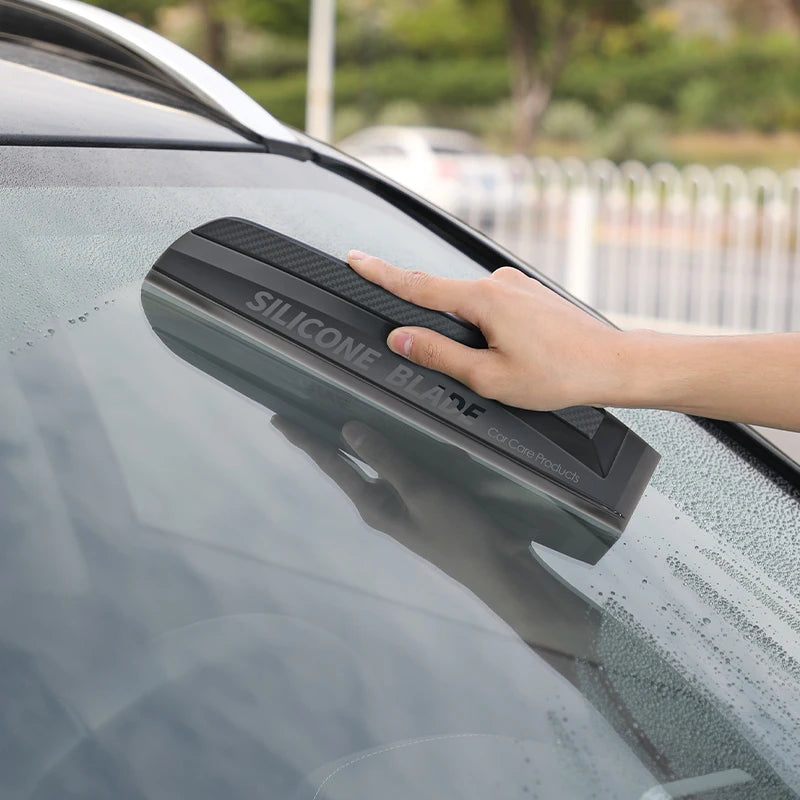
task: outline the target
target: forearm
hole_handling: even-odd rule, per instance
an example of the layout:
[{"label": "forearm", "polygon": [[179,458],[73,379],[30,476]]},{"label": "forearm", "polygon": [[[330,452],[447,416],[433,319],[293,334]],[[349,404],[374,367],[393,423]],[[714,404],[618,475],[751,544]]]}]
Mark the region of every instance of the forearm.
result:
[{"label": "forearm", "polygon": [[606,405],[659,408],[792,430],[800,430],[800,333],[701,337],[679,336],[643,331],[632,331],[626,334],[628,341],[620,356],[623,379],[619,384],[615,396],[607,398]]},{"label": "forearm", "polygon": [[545,411],[576,405],[617,406],[657,408],[800,431],[800,333],[709,337],[674,336],[646,331],[621,332],[602,323],[535,280],[508,266],[497,270],[489,277],[469,282],[401,270],[375,258],[353,251],[349,261],[361,275],[414,304],[456,314],[478,326],[487,340],[487,349],[474,350],[431,330],[414,327],[395,329],[388,338],[389,347],[413,362],[454,377],[484,396],[521,408]]}]

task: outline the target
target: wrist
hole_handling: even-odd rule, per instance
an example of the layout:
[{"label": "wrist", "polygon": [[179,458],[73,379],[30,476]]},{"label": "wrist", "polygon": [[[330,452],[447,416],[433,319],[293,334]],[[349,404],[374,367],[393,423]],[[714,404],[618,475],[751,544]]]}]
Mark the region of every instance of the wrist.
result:
[{"label": "wrist", "polygon": [[645,329],[626,331],[614,331],[609,348],[609,363],[606,369],[606,375],[602,388],[601,401],[595,405],[623,407],[651,407],[656,403],[655,398],[663,394],[667,389],[661,383],[665,373],[663,368],[668,348],[670,336]]}]

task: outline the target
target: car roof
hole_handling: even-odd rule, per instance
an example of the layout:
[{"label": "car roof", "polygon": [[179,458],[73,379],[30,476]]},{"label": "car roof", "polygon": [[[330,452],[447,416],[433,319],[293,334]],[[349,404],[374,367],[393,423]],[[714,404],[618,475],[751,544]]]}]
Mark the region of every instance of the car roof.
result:
[{"label": "car roof", "polygon": [[77,80],[4,59],[9,48],[0,46],[0,84],[16,94],[23,93],[27,102],[3,105],[17,109],[14,114],[4,115],[0,121],[0,144],[30,143],[39,144],[74,142],[101,144],[124,143],[142,143],[179,146],[202,145],[216,148],[233,149],[256,146],[240,134],[216,122],[174,106],[166,101],[148,100],[122,89],[124,82],[120,81],[120,89],[110,89],[82,80]]},{"label": "car roof", "polygon": [[7,143],[99,143],[125,142],[237,148],[265,139],[296,143],[296,136],[223,76],[176,45],[129,20],[74,0],[0,0],[0,104],[15,113],[3,115],[0,121],[0,141]]}]

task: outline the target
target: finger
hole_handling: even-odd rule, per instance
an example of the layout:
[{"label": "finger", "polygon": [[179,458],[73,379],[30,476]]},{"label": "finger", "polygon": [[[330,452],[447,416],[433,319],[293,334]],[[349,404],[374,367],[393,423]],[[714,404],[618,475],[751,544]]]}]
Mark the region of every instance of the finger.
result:
[{"label": "finger", "polygon": [[480,327],[481,320],[486,318],[491,299],[479,286],[480,282],[475,280],[458,280],[429,274],[421,271],[401,269],[375,257],[351,250],[348,254],[348,261],[355,271],[365,278],[381,286],[397,296],[410,302],[430,309],[454,313]]},{"label": "finger", "polygon": [[389,348],[398,354],[419,365],[445,374],[476,390],[475,384],[480,381],[480,374],[486,370],[487,362],[493,355],[492,351],[476,349],[461,344],[443,335],[425,328],[405,327],[392,330],[387,340]]}]

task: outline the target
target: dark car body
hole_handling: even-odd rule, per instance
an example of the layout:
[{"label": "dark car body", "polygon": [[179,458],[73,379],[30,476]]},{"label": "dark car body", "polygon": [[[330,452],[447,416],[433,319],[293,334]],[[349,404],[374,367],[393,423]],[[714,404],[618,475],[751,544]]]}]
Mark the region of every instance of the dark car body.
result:
[{"label": "dark car body", "polygon": [[[744,428],[655,411],[614,412],[661,454],[661,462],[625,532],[617,538],[578,522],[568,506],[505,477],[428,430],[413,427],[379,402],[349,393],[333,373],[275,347],[263,347],[165,295],[142,293],[151,266],[178,237],[210,220],[230,216],[254,220],[339,257],[356,246],[400,265],[474,278],[509,262],[547,281],[478,234],[334,150],[282,126],[163,45],[76,3],[0,3],[0,336],[0,796],[12,798],[390,798],[794,798],[800,786],[800,483],[794,465]],[[250,372],[215,352],[252,357]]]}]

